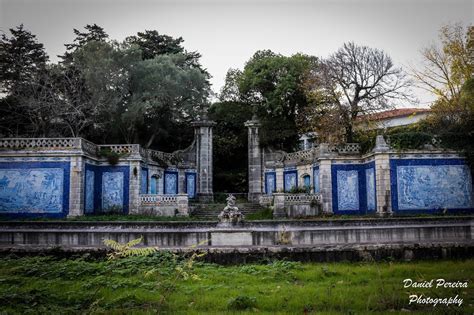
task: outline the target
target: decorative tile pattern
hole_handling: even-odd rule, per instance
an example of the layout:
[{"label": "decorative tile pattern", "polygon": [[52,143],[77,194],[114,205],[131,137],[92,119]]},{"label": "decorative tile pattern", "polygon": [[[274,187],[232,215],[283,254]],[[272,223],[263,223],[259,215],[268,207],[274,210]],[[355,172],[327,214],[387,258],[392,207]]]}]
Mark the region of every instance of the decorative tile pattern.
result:
[{"label": "decorative tile pattern", "polygon": [[469,168],[465,165],[420,165],[416,166],[397,166],[397,175],[398,209],[403,210],[426,209],[442,209],[446,208],[450,209],[470,208],[472,205],[472,187],[469,172]]},{"label": "decorative tile pattern", "polygon": [[370,211],[375,211],[376,209],[376,198],[375,177],[375,172],[374,168],[368,168],[365,170],[366,184],[367,206],[367,210]]},{"label": "decorative tile pattern", "polygon": [[285,191],[289,191],[294,188],[297,188],[297,171],[285,171],[284,174],[284,189]]},{"label": "decorative tile pattern", "polygon": [[63,210],[63,193],[70,193],[63,190],[64,182],[64,168],[13,168],[11,169],[0,169],[0,213],[61,213]]},{"label": "decorative tile pattern", "polygon": [[170,172],[166,171],[164,174],[164,194],[177,194],[178,192],[178,173],[176,172]]},{"label": "decorative tile pattern", "polygon": [[93,213],[94,211],[94,191],[95,179],[95,175],[94,171],[90,170],[86,170],[85,187],[85,213]]},{"label": "decorative tile pattern", "polygon": [[265,174],[265,193],[268,195],[272,195],[273,193],[276,189],[276,173],[274,172],[268,172],[266,173]]},{"label": "decorative tile pattern", "polygon": [[147,194],[148,192],[148,169],[146,168],[141,168],[141,176],[140,189],[140,193],[143,194]]},{"label": "decorative tile pattern", "polygon": [[102,210],[109,210],[114,208],[118,208],[122,209],[123,205],[124,174],[121,172],[103,172],[102,177]]},{"label": "decorative tile pattern", "polygon": [[313,183],[314,191],[315,193],[319,193],[320,191],[319,171],[319,167],[314,167],[313,170]]},{"label": "decorative tile pattern", "polygon": [[185,173],[186,185],[186,192],[189,198],[194,198],[196,195],[196,173],[187,173],[189,172]]},{"label": "decorative tile pattern", "polygon": [[342,211],[347,210],[352,210],[359,211],[359,185],[358,170],[350,170],[346,171],[342,170],[337,170],[337,183],[338,205],[338,210]]}]

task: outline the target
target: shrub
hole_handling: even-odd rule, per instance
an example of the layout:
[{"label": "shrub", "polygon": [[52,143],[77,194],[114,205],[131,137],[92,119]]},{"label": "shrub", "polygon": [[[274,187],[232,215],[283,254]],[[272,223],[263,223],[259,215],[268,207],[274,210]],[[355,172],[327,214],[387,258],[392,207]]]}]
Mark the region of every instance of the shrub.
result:
[{"label": "shrub", "polygon": [[245,310],[250,309],[256,307],[256,298],[254,297],[250,297],[242,295],[241,295],[236,297],[229,300],[227,307],[230,310]]},{"label": "shrub", "polygon": [[392,134],[389,136],[390,142],[390,146],[397,150],[410,149],[417,149],[421,148],[424,144],[431,144],[433,136],[429,133],[423,132],[409,131],[411,132],[404,132]]}]

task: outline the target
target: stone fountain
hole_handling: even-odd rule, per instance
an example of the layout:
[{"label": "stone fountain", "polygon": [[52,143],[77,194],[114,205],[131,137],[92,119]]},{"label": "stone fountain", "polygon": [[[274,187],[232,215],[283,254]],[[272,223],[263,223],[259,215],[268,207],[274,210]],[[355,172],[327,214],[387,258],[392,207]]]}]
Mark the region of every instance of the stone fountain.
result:
[{"label": "stone fountain", "polygon": [[252,232],[245,228],[243,225],[244,216],[236,205],[236,199],[231,193],[227,199],[227,205],[218,216],[219,222],[214,230],[211,231],[211,244],[214,246],[251,246],[253,243],[252,236]]},{"label": "stone fountain", "polygon": [[218,216],[219,221],[218,226],[219,227],[229,227],[233,226],[238,225],[243,222],[244,218],[244,216],[241,212],[236,205],[236,198],[231,194],[230,193],[227,199],[226,198],[227,204],[225,208],[224,208]]}]

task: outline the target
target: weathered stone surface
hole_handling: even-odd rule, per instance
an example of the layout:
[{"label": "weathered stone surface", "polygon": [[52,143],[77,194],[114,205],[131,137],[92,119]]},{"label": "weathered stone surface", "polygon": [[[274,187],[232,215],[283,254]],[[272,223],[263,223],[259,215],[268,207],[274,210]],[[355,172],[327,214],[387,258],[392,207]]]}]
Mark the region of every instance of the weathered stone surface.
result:
[{"label": "weathered stone surface", "polygon": [[211,232],[211,242],[212,246],[253,246],[252,239],[252,232],[235,232]]}]

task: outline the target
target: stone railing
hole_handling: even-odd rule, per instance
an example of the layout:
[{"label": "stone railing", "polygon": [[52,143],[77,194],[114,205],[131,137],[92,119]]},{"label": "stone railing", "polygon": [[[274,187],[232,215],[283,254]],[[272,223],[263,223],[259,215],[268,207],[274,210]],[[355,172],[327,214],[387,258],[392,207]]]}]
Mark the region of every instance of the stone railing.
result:
[{"label": "stone railing", "polygon": [[290,153],[286,153],[285,156],[284,161],[307,161],[311,162],[317,154],[319,150],[318,146],[313,147],[313,148],[305,150]]},{"label": "stone railing", "polygon": [[141,147],[137,144],[114,144],[110,145],[99,145],[99,150],[104,149],[108,149],[113,152],[119,154],[126,154],[139,153],[139,147]]},{"label": "stone railing", "polygon": [[187,194],[168,195],[143,194],[139,196],[140,204],[140,213],[147,214],[151,214],[165,216],[189,216],[189,199]]},{"label": "stone railing", "polygon": [[174,154],[148,149],[150,150],[146,150],[147,157],[151,159],[153,161],[160,163],[160,162],[165,163],[169,165],[173,165],[174,164],[175,158]]},{"label": "stone railing", "polygon": [[347,143],[343,144],[332,144],[328,145],[328,151],[331,153],[335,153],[344,155],[355,154],[359,154],[361,149],[360,144],[358,143]]},{"label": "stone railing", "polygon": [[285,203],[297,204],[300,203],[310,203],[314,201],[320,203],[322,199],[322,198],[321,194],[317,193],[318,194],[286,194],[284,195],[284,199]]},{"label": "stone railing", "polygon": [[140,196],[140,204],[143,205],[151,205],[170,204],[177,204],[178,199],[178,195],[165,195],[147,194],[143,194],[141,195]]},{"label": "stone railing", "polygon": [[0,140],[0,149],[13,150],[42,150],[40,149],[50,150],[54,149],[59,150],[64,150],[81,149],[80,142],[83,139],[79,138],[4,138]]},{"label": "stone railing", "polygon": [[168,153],[144,148],[137,144],[109,144],[97,145],[89,141],[82,138],[0,138],[0,150],[9,151],[42,151],[80,151],[91,156],[100,156],[100,151],[106,149],[123,156],[133,155],[135,157],[149,158],[155,161],[161,161],[168,165],[175,165],[182,160],[176,156],[180,153],[187,151],[185,150],[177,151],[173,153]]},{"label": "stone railing", "polygon": [[275,218],[288,217],[308,217],[314,216],[318,214],[320,210],[322,202],[322,197],[320,193],[314,194],[300,194],[278,193],[273,193],[273,215]]}]

